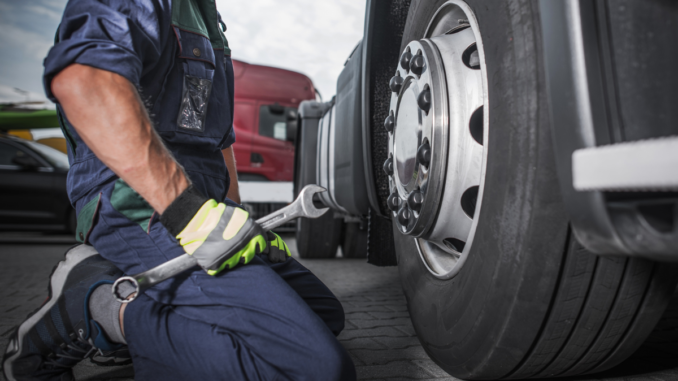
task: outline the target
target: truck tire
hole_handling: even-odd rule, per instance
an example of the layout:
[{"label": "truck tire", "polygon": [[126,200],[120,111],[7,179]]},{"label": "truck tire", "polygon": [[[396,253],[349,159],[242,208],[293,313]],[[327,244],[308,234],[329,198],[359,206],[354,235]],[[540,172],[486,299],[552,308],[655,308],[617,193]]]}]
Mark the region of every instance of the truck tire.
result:
[{"label": "truck tire", "polygon": [[[442,31],[443,38],[453,38],[465,28],[481,38],[476,46],[480,56],[485,98],[480,143],[484,150],[484,172],[470,216],[472,224],[465,241],[454,237],[444,241],[447,248],[407,233],[413,213],[404,206],[407,199],[391,201],[393,226],[400,275],[415,331],[430,358],[452,375],[462,379],[515,379],[566,376],[599,372],[619,364],[640,346],[659,320],[676,286],[676,266],[633,258],[596,256],[586,251],[570,231],[567,214],[561,199],[556,171],[543,71],[538,2],[523,0],[491,1],[469,0],[412,0],[404,32],[401,52],[426,36],[427,31]],[[455,222],[449,217],[452,209],[435,210],[434,225]],[[460,179],[447,176],[441,188],[446,192]],[[391,144],[397,145],[400,131],[396,124]],[[465,100],[449,97],[451,107]],[[428,171],[434,171],[435,151]]]},{"label": "truck tire", "polygon": [[334,219],[331,212],[328,212],[329,216],[325,215],[317,219],[312,220],[300,218],[297,222],[297,228],[296,233],[297,247],[301,258],[333,258],[336,256],[339,244],[339,240],[341,233],[341,219]]},{"label": "truck tire", "polygon": [[362,228],[360,223],[349,222],[344,224],[344,230],[342,236],[342,253],[345,258],[367,258],[367,243],[368,236],[366,227]]},{"label": "truck tire", "polygon": [[[327,108],[326,104],[316,102],[306,101],[301,103],[299,110],[300,124],[297,133],[297,140],[295,156],[295,168],[294,181],[295,197],[302,188],[309,184],[318,184],[316,177],[316,166],[318,146],[318,122]],[[329,211],[319,218],[315,219],[298,218],[296,224],[296,241],[299,254],[301,258],[332,258],[336,256],[340,241],[343,219],[335,219],[333,211]]]}]

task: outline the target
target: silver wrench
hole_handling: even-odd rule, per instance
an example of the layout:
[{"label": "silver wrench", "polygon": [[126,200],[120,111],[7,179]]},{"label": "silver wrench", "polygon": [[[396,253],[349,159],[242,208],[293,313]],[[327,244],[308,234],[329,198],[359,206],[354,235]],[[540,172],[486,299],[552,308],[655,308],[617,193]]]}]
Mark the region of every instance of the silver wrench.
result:
[{"label": "silver wrench", "polygon": [[[188,254],[183,254],[154,268],[138,274],[129,276],[124,276],[116,280],[112,287],[113,294],[120,303],[128,303],[134,300],[141,293],[153,286],[159,283],[177,275],[197,265],[197,260],[192,256]],[[269,231],[290,221],[299,217],[314,218],[318,218],[330,209],[328,208],[317,209],[313,202],[313,198],[314,194],[326,191],[326,189],[316,185],[311,184],[303,188],[294,202],[287,206],[255,221],[261,226],[264,231]],[[127,299],[123,298],[118,291],[118,287],[125,282],[130,282],[135,288],[137,292]]]}]

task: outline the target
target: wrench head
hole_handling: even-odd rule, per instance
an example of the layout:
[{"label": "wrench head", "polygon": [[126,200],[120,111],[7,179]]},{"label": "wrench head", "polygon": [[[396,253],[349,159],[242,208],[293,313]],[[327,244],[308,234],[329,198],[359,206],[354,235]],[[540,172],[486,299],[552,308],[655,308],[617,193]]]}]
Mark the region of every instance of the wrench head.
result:
[{"label": "wrench head", "polygon": [[325,192],[326,189],[317,185],[313,184],[309,184],[300,191],[299,195],[293,204],[297,204],[303,213],[302,217],[313,218],[317,218],[321,216],[327,212],[330,208],[316,208],[313,202],[313,197],[316,193]]}]

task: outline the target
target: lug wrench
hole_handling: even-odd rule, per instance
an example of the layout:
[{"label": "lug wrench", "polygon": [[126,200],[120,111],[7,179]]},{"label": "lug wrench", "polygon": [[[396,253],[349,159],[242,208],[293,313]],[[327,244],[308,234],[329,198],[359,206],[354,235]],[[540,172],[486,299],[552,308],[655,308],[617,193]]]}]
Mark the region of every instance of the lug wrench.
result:
[{"label": "lug wrench", "polygon": [[[187,254],[183,254],[158,266],[144,272],[130,276],[124,276],[116,280],[112,288],[113,293],[117,300],[122,303],[128,303],[134,300],[140,294],[149,288],[159,283],[177,275],[197,265],[197,260],[191,255]],[[318,218],[330,209],[328,208],[317,209],[313,202],[313,198],[314,194],[326,191],[326,189],[316,185],[308,185],[301,190],[296,200],[289,205],[257,220],[256,223],[258,223],[264,231],[269,231],[290,221],[299,217],[314,218]],[[135,287],[136,293],[131,297],[127,299],[123,298],[118,291],[118,286],[125,282],[129,282]]]}]

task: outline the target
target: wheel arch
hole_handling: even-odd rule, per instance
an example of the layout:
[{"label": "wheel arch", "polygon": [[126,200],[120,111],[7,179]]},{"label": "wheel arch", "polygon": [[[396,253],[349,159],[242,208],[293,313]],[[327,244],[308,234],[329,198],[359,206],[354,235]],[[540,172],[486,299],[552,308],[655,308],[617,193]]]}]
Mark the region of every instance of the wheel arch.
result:
[{"label": "wheel arch", "polygon": [[362,85],[362,115],[363,151],[365,180],[370,208],[368,219],[368,262],[380,266],[392,266],[397,264],[393,233],[386,203],[389,193],[388,178],[381,168],[388,155],[386,142],[389,133],[383,128],[383,122],[387,116],[390,100],[388,84],[391,74],[395,71],[400,53],[403,32],[410,10],[411,0],[367,0],[363,42]]},{"label": "wheel arch", "polygon": [[393,0],[387,1],[367,0],[365,26],[363,44],[362,91],[363,107],[362,111],[363,131],[363,149],[366,181],[370,206],[378,216],[388,216],[386,201],[389,193],[387,177],[380,168],[388,155],[383,142],[389,138],[383,126],[383,122],[387,115],[390,99],[390,93],[388,89],[388,82],[392,73],[396,68],[400,51],[403,33],[410,8],[411,0]]}]

